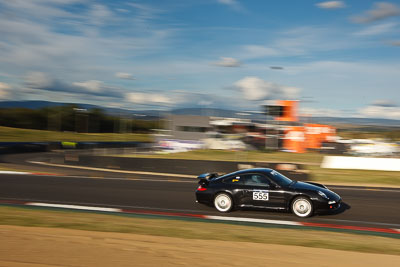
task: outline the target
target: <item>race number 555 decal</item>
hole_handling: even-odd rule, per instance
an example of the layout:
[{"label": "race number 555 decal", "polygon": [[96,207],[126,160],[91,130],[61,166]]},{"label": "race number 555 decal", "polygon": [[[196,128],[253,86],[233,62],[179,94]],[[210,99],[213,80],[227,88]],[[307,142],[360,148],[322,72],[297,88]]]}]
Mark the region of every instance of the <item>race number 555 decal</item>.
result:
[{"label": "race number 555 decal", "polygon": [[260,191],[253,191],[253,200],[268,201],[269,199],[269,195],[268,191],[262,190],[258,190]]}]

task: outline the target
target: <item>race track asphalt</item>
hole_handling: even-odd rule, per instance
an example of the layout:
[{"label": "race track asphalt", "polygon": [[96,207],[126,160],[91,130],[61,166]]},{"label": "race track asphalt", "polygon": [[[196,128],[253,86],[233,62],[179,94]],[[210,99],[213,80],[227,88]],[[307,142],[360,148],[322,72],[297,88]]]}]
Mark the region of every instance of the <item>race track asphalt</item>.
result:
[{"label": "race track asphalt", "polygon": [[[196,214],[221,215],[214,208],[195,203],[195,193],[197,185],[196,180],[165,178],[158,176],[145,176],[136,175],[129,177],[90,178],[84,177],[51,176],[29,175],[20,175],[0,174],[0,200],[15,200],[82,205],[150,210],[155,211],[183,212]],[[334,214],[319,215],[306,219],[300,219],[289,213],[260,210],[239,210],[229,213],[228,216],[298,221],[305,221],[319,223],[374,227],[400,228],[400,189],[390,188],[371,188],[335,186],[329,188],[340,194],[345,204],[340,213]]]}]

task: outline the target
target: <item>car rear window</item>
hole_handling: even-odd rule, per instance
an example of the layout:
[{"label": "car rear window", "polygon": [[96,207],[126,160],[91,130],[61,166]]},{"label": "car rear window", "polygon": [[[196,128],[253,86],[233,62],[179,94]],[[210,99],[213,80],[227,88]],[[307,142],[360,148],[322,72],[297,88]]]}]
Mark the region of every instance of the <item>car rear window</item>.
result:
[{"label": "car rear window", "polygon": [[245,185],[260,186],[270,186],[271,183],[268,178],[263,175],[256,173],[251,173],[253,174],[248,174],[242,175],[242,179],[244,180]]},{"label": "car rear window", "polygon": [[229,184],[242,184],[243,182],[240,177],[239,175],[234,175],[236,176],[231,176],[223,179],[223,182]]}]

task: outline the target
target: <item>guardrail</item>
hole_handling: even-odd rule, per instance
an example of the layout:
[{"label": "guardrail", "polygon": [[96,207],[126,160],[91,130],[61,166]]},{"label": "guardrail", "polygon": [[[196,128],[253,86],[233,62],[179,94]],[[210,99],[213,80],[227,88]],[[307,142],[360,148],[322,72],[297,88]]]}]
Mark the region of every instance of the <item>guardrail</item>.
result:
[{"label": "guardrail", "polygon": [[4,154],[9,153],[19,153],[38,152],[42,152],[49,151],[55,149],[82,149],[105,148],[131,148],[144,146],[150,144],[145,142],[118,142],[120,141],[112,142],[101,142],[93,141],[75,142],[66,141],[62,142],[0,142],[0,153]]}]

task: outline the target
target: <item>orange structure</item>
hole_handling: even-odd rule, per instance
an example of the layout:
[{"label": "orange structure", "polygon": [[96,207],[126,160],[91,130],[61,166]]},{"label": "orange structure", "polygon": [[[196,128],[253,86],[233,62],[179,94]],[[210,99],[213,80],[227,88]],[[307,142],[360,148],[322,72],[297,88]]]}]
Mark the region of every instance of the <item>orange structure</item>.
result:
[{"label": "orange structure", "polygon": [[304,153],[306,148],[306,144],[305,131],[304,127],[300,126],[291,126],[286,128],[284,134],[283,145],[284,149],[291,152],[300,153]]},{"label": "orange structure", "polygon": [[298,101],[294,100],[277,100],[271,105],[266,105],[267,115],[273,116],[275,121],[288,122],[284,127],[283,149],[287,151],[302,153],[307,149],[317,149],[321,148],[322,143],[333,141],[336,134],[336,128],[329,125],[307,123],[301,126],[288,126],[291,125],[299,125],[297,112],[298,106]]},{"label": "orange structure", "polygon": [[336,129],[333,127],[328,125],[316,124],[305,124],[305,135],[307,144],[307,148],[316,149],[320,148],[322,143],[323,142],[327,142],[332,140],[332,139],[336,134]]},{"label": "orange structure", "polygon": [[281,116],[279,116],[275,117],[275,120],[280,121],[293,122],[297,122],[298,120],[297,109],[298,105],[298,101],[296,100],[278,100],[277,102],[277,106],[281,106],[283,109]]},{"label": "orange structure", "polygon": [[321,148],[322,143],[332,141],[336,134],[336,130],[333,126],[318,124],[306,124],[303,126],[290,126],[286,127],[284,134],[283,144],[283,148],[288,151],[302,153],[307,149],[317,149]]}]

